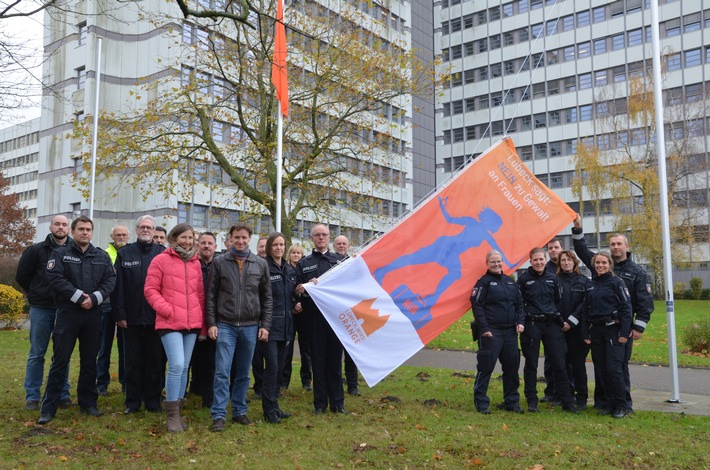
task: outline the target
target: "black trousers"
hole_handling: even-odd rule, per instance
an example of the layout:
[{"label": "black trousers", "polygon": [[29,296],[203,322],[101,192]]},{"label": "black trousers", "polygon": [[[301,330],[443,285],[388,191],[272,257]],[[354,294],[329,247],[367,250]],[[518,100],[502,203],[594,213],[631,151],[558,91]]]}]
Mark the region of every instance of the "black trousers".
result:
[{"label": "black trousers", "polygon": [[545,357],[549,355],[554,375],[555,393],[566,407],[573,404],[566,368],[566,340],[559,324],[553,321],[536,321],[526,320],[524,332],[520,335],[520,341],[522,352],[525,358],[524,373],[524,393],[529,405],[536,405],[538,401],[537,390],[537,371],[541,341],[545,349]]},{"label": "black trousers", "polygon": [[286,350],[284,361],[281,368],[279,386],[284,389],[288,389],[290,382],[292,374],[292,365],[294,349],[295,339],[287,343]]},{"label": "black trousers", "polygon": [[345,378],[348,392],[358,388],[358,371],[357,367],[355,363],[347,351],[348,350],[343,349],[344,353],[344,360]]},{"label": "black trousers", "polygon": [[101,323],[101,312],[98,307],[91,310],[73,310],[58,308],[56,314],[55,325],[52,333],[53,343],[53,357],[48,376],[44,395],[41,405],[41,413],[54,416],[58,407],[62,391],[66,381],[68,367],[77,339],[79,340],[80,370],[77,387],[78,404],[81,408],[96,407],[98,396],[96,384],[96,359],[99,346]]},{"label": "black trousers", "polygon": [[160,401],[164,376],[164,369],[163,362],[164,350],[159,335],[155,332],[155,325],[129,325],[124,331],[125,361],[126,393],[125,406],[138,411],[142,402],[147,410],[160,410]]},{"label": "black trousers", "polygon": [[515,327],[502,329],[498,328],[491,328],[493,337],[485,337],[479,336],[479,348],[477,354],[477,372],[474,387],[474,403],[477,410],[488,410],[491,403],[487,393],[491,376],[497,360],[501,362],[503,373],[503,388],[505,407],[512,408],[519,405],[519,374],[518,374],[520,355],[518,348],[518,337]]},{"label": "black trousers", "polygon": [[588,397],[588,378],[586,368],[586,360],[590,350],[590,346],[585,343],[582,336],[580,328],[574,328],[565,333],[567,348],[566,362],[568,377],[570,380],[571,391],[577,405],[586,405]]},{"label": "black trousers", "polygon": [[625,387],[625,393],[626,409],[631,410],[633,409],[633,402],[631,396],[631,386],[629,366],[629,362],[632,354],[633,344],[633,339],[629,337],[625,345],[625,349],[624,360],[622,365],[622,369],[624,377]]},{"label": "black trousers", "polygon": [[265,367],[263,354],[262,350],[257,343],[257,347],[255,347],[252,359],[251,369],[254,379],[253,389],[255,393],[262,393],[263,384]]},{"label": "black trousers", "polygon": [[310,385],[312,380],[311,344],[313,336],[313,330],[314,314],[310,313],[302,312],[299,314],[294,315],[294,324],[296,335],[298,339],[299,350],[301,359],[300,377],[302,386]]},{"label": "black trousers", "polygon": [[594,326],[590,327],[592,360],[594,364],[595,378],[595,407],[610,410],[623,409],[627,408],[626,395],[626,389],[623,370],[627,346],[618,342],[619,325],[601,326]]},{"label": "black trousers", "polygon": [[311,351],[311,359],[313,371],[314,408],[324,410],[329,406],[332,411],[344,406],[344,393],[342,383],[342,362],[343,348],[340,341],[322,314],[318,313],[313,320]]},{"label": "black trousers", "polygon": [[196,342],[191,361],[191,383],[190,387],[193,392],[199,394],[202,399],[202,407],[211,408],[213,401],[213,388],[215,368],[215,341],[208,339]]},{"label": "black trousers", "polygon": [[263,412],[265,416],[279,409],[278,401],[279,385],[279,368],[284,362],[287,352],[286,341],[274,341],[270,340],[266,342],[258,342],[256,349],[261,349],[261,356],[264,358],[265,362],[261,392],[262,396],[262,404]]}]

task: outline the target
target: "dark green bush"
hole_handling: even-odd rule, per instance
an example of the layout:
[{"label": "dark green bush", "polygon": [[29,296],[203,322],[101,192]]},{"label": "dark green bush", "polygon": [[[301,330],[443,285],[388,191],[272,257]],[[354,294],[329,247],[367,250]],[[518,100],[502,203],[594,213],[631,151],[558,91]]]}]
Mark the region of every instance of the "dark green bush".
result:
[{"label": "dark green bush", "polygon": [[705,319],[701,321],[688,326],[683,331],[683,342],[688,348],[692,352],[706,354],[710,353],[710,319]]},{"label": "dark green bush", "polygon": [[690,281],[690,289],[692,297],[689,298],[696,300],[700,300],[702,292],[703,282],[702,278],[694,277]]}]

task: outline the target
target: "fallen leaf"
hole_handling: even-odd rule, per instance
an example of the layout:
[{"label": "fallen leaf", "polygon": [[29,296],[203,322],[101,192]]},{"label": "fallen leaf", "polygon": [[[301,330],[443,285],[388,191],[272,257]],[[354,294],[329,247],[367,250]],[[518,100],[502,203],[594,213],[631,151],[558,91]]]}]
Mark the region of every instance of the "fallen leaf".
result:
[{"label": "fallen leaf", "polygon": [[414,426],[419,430],[424,430],[426,429],[423,425],[417,424]]},{"label": "fallen leaf", "polygon": [[503,430],[509,430],[509,427],[504,423],[502,427]]},{"label": "fallen leaf", "polygon": [[81,433],[80,433],[75,436],[75,440],[82,441],[80,440],[84,440],[84,435]]},{"label": "fallen leaf", "polygon": [[483,465],[483,461],[479,458],[472,458],[474,459],[469,459],[468,463],[472,465],[480,466]]},{"label": "fallen leaf", "polygon": [[58,460],[63,461],[67,461],[70,459],[66,456],[63,455],[58,457]]},{"label": "fallen leaf", "polygon": [[124,438],[119,438],[117,442],[117,445],[125,445],[126,442]]}]

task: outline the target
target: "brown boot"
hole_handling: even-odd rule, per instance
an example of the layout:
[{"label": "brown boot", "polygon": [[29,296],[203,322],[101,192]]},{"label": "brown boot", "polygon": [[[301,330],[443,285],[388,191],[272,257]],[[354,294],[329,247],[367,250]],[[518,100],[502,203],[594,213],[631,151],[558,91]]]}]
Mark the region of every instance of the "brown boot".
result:
[{"label": "brown boot", "polygon": [[188,429],[188,425],[182,416],[185,405],[187,403],[187,399],[185,398],[180,398],[179,400],[178,398],[179,406],[179,416],[181,425],[184,431]]},{"label": "brown boot", "polygon": [[180,421],[180,414],[179,399],[174,401],[164,401],[163,406],[167,413],[167,427],[168,431],[172,433],[176,433],[183,432],[183,428]]}]

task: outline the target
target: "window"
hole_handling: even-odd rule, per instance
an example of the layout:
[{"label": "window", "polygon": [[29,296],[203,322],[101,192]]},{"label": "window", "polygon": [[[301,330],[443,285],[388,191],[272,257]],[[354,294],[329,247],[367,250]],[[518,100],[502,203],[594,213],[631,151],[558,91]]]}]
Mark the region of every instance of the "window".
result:
[{"label": "window", "polygon": [[495,63],[497,64],[491,64],[490,69],[490,74],[491,78],[500,77],[502,74],[502,67],[500,63]]},{"label": "window", "polygon": [[547,36],[551,36],[555,34],[557,29],[557,22],[555,21],[548,21],[546,24],[546,34]]},{"label": "window", "polygon": [[477,15],[478,23],[480,25],[487,23],[487,11],[485,10],[478,12],[478,17]]},{"label": "window", "polygon": [[575,59],[575,46],[573,45],[564,48],[564,61],[574,61]]},{"label": "window", "polygon": [[478,69],[479,75],[479,81],[487,80],[488,78],[488,67],[482,67]]},{"label": "window", "polygon": [[514,61],[507,61],[505,62],[504,63],[504,70],[506,75],[515,74],[516,70]]},{"label": "window", "polygon": [[513,45],[514,43],[514,36],[512,32],[507,32],[503,33],[503,45],[506,46]]},{"label": "window", "polygon": [[594,55],[597,55],[602,54],[607,52],[606,39],[607,38],[600,38],[602,39],[598,39],[594,40],[593,45],[593,50]]},{"label": "window", "polygon": [[594,8],[592,12],[593,14],[593,22],[596,23],[600,23],[605,21],[606,20],[605,13],[605,8],[606,7],[602,6],[600,7]]},{"label": "window", "polygon": [[480,53],[484,52],[488,50],[488,38],[483,38],[478,41],[478,52]]},{"label": "window", "polygon": [[551,175],[550,176],[550,188],[562,188],[563,186],[563,175],[559,173]]},{"label": "window", "polygon": [[577,27],[579,27],[586,26],[590,24],[590,15],[589,11],[584,11],[577,13]]},{"label": "window", "polygon": [[638,45],[641,45],[643,41],[643,34],[642,29],[636,29],[628,32],[628,46],[630,47]]},{"label": "window", "polygon": [[666,94],[669,106],[676,105],[683,103],[683,92],[681,87],[674,88],[670,89],[666,92]]},{"label": "window", "polygon": [[473,98],[467,98],[465,101],[465,110],[466,112],[470,112],[475,111],[475,99]]},{"label": "window", "polygon": [[559,61],[559,54],[557,50],[551,50],[553,51],[548,51],[546,54],[546,60],[548,65],[553,65],[558,63]]},{"label": "window", "polygon": [[583,105],[579,107],[579,120],[582,121],[588,121],[593,119],[593,107],[590,103],[589,105]]},{"label": "window", "polygon": [[528,28],[526,26],[525,28],[519,29],[518,32],[518,36],[519,42],[525,42],[529,41],[529,37],[530,37]]},{"label": "window", "polygon": [[560,125],[560,111],[550,111],[548,114],[548,121],[550,126],[553,126]]},{"label": "window", "polygon": [[451,106],[452,110],[452,114],[459,114],[463,113],[463,102],[462,100],[452,101]]},{"label": "window", "polygon": [[531,129],[532,125],[532,120],[531,116],[522,116],[521,119],[521,129],[523,130],[527,130]]},{"label": "window", "polygon": [[577,110],[576,108],[569,108],[565,110],[565,122],[568,123],[573,123],[577,122],[578,119]]},{"label": "window", "polygon": [[701,49],[692,49],[694,50],[689,50],[685,52],[685,67],[690,67],[694,66],[701,65]]},{"label": "window", "polygon": [[588,74],[583,74],[579,75],[579,89],[587,89],[592,87],[592,77],[591,73],[586,73]]},{"label": "window", "polygon": [[461,142],[464,140],[464,129],[462,128],[457,128],[453,130],[453,141],[454,143]]},{"label": "window", "polygon": [[531,10],[534,10],[539,9],[543,7],[543,3],[542,0],[531,0],[530,2],[530,6]]},{"label": "window", "polygon": [[469,83],[473,83],[475,80],[475,71],[474,69],[470,69],[465,71],[464,72],[464,83],[468,84]]},{"label": "window", "polygon": [[489,21],[494,21],[499,20],[501,16],[500,7],[493,7],[488,10],[489,12]]},{"label": "window", "polygon": [[696,102],[702,100],[702,84],[698,83],[699,84],[687,85],[686,88],[686,101],[690,103],[691,102]]},{"label": "window", "polygon": [[591,46],[589,42],[583,42],[578,45],[578,57],[580,58],[589,57],[591,54]]},{"label": "window", "polygon": [[605,117],[609,115],[608,103],[604,101],[603,101],[596,103],[596,115],[599,117]]},{"label": "window", "polygon": [[84,20],[84,22],[78,24],[77,27],[77,37],[78,45],[80,46],[85,44],[87,39],[87,24]]},{"label": "window", "polygon": [[501,47],[501,35],[497,34],[498,35],[491,36],[490,39],[490,49],[496,49]]},{"label": "window", "polygon": [[460,59],[462,56],[462,45],[456,45],[452,47],[451,48],[450,54],[451,56],[451,60]]},{"label": "window", "polygon": [[81,67],[76,69],[77,90],[82,90],[85,88],[86,76],[86,72],[85,67]]},{"label": "window", "polygon": [[212,133],[214,140],[218,142],[222,142],[223,141],[223,137],[224,127],[222,122],[216,121],[213,124]]},{"label": "window", "polygon": [[700,13],[696,13],[683,17],[683,31],[687,33],[688,32],[698,30],[700,29]]},{"label": "window", "polygon": [[667,70],[670,71],[679,70],[681,67],[681,60],[680,53],[673,53],[666,56]]},{"label": "window", "polygon": [[532,37],[534,38],[538,38],[542,36],[543,30],[543,25],[544,24],[541,23],[534,25],[532,27]]},{"label": "window", "polygon": [[626,81],[626,71],[625,66],[621,65],[623,66],[618,66],[613,69],[612,68],[613,74],[613,78],[615,83],[618,83]]},{"label": "window", "polygon": [[494,107],[499,106],[501,105],[503,100],[502,96],[502,92],[495,92],[491,94],[491,106]]},{"label": "window", "polygon": [[518,3],[518,11],[519,13],[523,13],[529,11],[528,0],[519,0]]},{"label": "window", "polygon": [[533,84],[533,98],[541,98],[545,96],[545,84],[544,82],[542,83],[537,83]]},{"label": "window", "polygon": [[561,156],[562,154],[562,142],[557,141],[559,142],[551,142],[549,145],[549,152],[551,157]]},{"label": "window", "polygon": [[478,102],[479,104],[478,109],[488,109],[490,106],[490,100],[488,95],[483,95],[478,98]]},{"label": "window", "polygon": [[535,144],[534,147],[534,158],[536,159],[540,159],[547,158],[548,154],[547,148],[547,144],[542,143],[544,144]]},{"label": "window", "polygon": [[613,35],[612,38],[612,50],[620,50],[624,48],[625,47],[624,34],[625,33],[620,33],[622,34]]},{"label": "window", "polygon": [[474,42],[471,41],[464,44],[464,54],[465,56],[469,56],[474,55],[475,51]]},{"label": "window", "polygon": [[564,80],[564,91],[567,92],[575,91],[577,85],[576,76],[572,76],[570,77],[566,77]]},{"label": "window", "polygon": [[644,129],[633,129],[631,132],[631,145],[645,145],[646,143],[646,133]]},{"label": "window", "polygon": [[535,129],[542,128],[543,128],[547,127],[546,118],[546,117],[545,113],[534,114]]},{"label": "window", "polygon": [[574,15],[570,15],[563,18],[562,19],[563,31],[569,31],[574,29]]},{"label": "window", "polygon": [[609,134],[604,134],[597,136],[597,145],[598,149],[603,151],[605,150],[609,150],[610,148],[610,138]]},{"label": "window", "polygon": [[670,20],[666,21],[663,25],[667,37],[671,37],[676,36],[680,34],[680,18]]},{"label": "window", "polygon": [[209,44],[210,46],[209,38],[209,34],[207,31],[200,29],[196,29],[195,32],[196,39],[196,43],[199,48],[203,50],[209,50]]},{"label": "window", "polygon": [[513,16],[513,4],[511,1],[510,3],[504,4],[503,7],[503,16],[508,17]]},{"label": "window", "polygon": [[464,29],[469,29],[473,27],[474,23],[474,18],[473,14],[470,14],[463,17],[463,25]]},{"label": "window", "polygon": [[461,31],[462,23],[461,24],[461,19],[452,19],[450,22],[450,31],[453,32],[457,32]]}]

